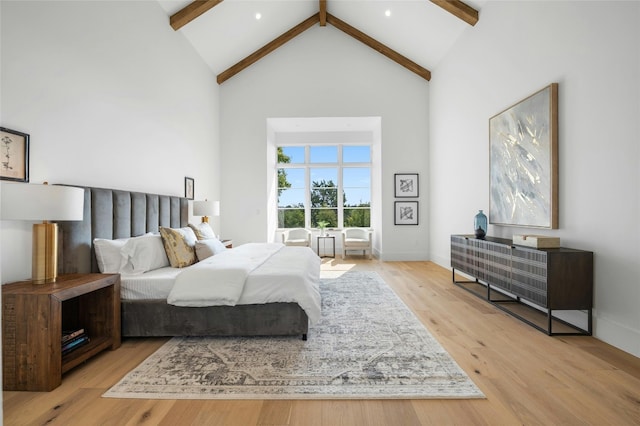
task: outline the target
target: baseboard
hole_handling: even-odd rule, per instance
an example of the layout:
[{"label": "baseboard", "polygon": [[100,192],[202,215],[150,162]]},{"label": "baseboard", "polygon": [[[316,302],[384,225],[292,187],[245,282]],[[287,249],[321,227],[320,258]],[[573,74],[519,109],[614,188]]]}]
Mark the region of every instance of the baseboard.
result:
[{"label": "baseboard", "polygon": [[374,251],[374,255],[383,261],[426,261],[430,260],[428,254],[424,252],[386,252],[382,253]]},{"label": "baseboard", "polygon": [[594,337],[633,355],[640,358],[640,330],[634,329],[607,318],[599,318],[594,311]]}]

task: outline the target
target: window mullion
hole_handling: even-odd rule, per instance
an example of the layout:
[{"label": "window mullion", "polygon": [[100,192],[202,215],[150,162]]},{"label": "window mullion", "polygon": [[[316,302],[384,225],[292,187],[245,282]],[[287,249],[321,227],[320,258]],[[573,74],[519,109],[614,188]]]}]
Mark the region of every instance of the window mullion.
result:
[{"label": "window mullion", "polygon": [[305,171],[305,227],[310,229],[311,225],[311,194],[310,189],[311,185],[310,174],[310,150],[308,144],[305,148],[305,165],[304,163]]},{"label": "window mullion", "polygon": [[343,165],[343,147],[340,143],[338,146],[338,166],[337,199],[338,227],[343,229],[344,225],[344,204]]}]

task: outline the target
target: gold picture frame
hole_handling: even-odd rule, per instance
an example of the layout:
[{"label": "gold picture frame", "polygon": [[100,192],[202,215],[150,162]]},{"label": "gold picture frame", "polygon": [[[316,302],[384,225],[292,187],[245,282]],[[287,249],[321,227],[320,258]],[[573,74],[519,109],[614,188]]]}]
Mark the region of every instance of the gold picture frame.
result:
[{"label": "gold picture frame", "polygon": [[558,229],[558,82],[549,85],[489,119],[490,167],[490,195],[489,224],[554,229]]}]

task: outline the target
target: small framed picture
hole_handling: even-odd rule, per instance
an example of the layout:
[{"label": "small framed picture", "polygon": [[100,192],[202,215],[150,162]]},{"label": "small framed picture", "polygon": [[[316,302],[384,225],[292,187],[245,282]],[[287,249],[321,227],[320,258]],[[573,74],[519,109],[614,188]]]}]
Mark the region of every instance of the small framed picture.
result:
[{"label": "small framed picture", "polygon": [[414,198],[419,196],[419,190],[418,185],[419,185],[417,173],[398,173],[394,175],[395,181],[395,198]]},{"label": "small framed picture", "polygon": [[418,225],[418,201],[395,201],[394,225]]},{"label": "small framed picture", "polygon": [[189,177],[185,177],[185,198],[192,200],[194,199],[194,179]]},{"label": "small framed picture", "polygon": [[0,171],[0,179],[22,182],[29,182],[29,135],[24,133],[0,127],[0,150],[1,154]]}]

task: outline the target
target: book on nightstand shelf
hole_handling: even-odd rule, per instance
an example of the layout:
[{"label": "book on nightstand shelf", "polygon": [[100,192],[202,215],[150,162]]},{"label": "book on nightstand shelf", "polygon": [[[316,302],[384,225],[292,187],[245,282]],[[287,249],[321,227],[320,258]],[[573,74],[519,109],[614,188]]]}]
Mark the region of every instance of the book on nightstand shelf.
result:
[{"label": "book on nightstand shelf", "polygon": [[84,328],[78,328],[80,329],[70,330],[63,330],[62,334],[62,338],[61,341],[63,344],[68,341],[85,333],[85,332]]},{"label": "book on nightstand shelf", "polygon": [[64,331],[62,337],[61,346],[62,355],[65,355],[90,341],[89,337],[88,337],[83,328],[76,330]]}]

